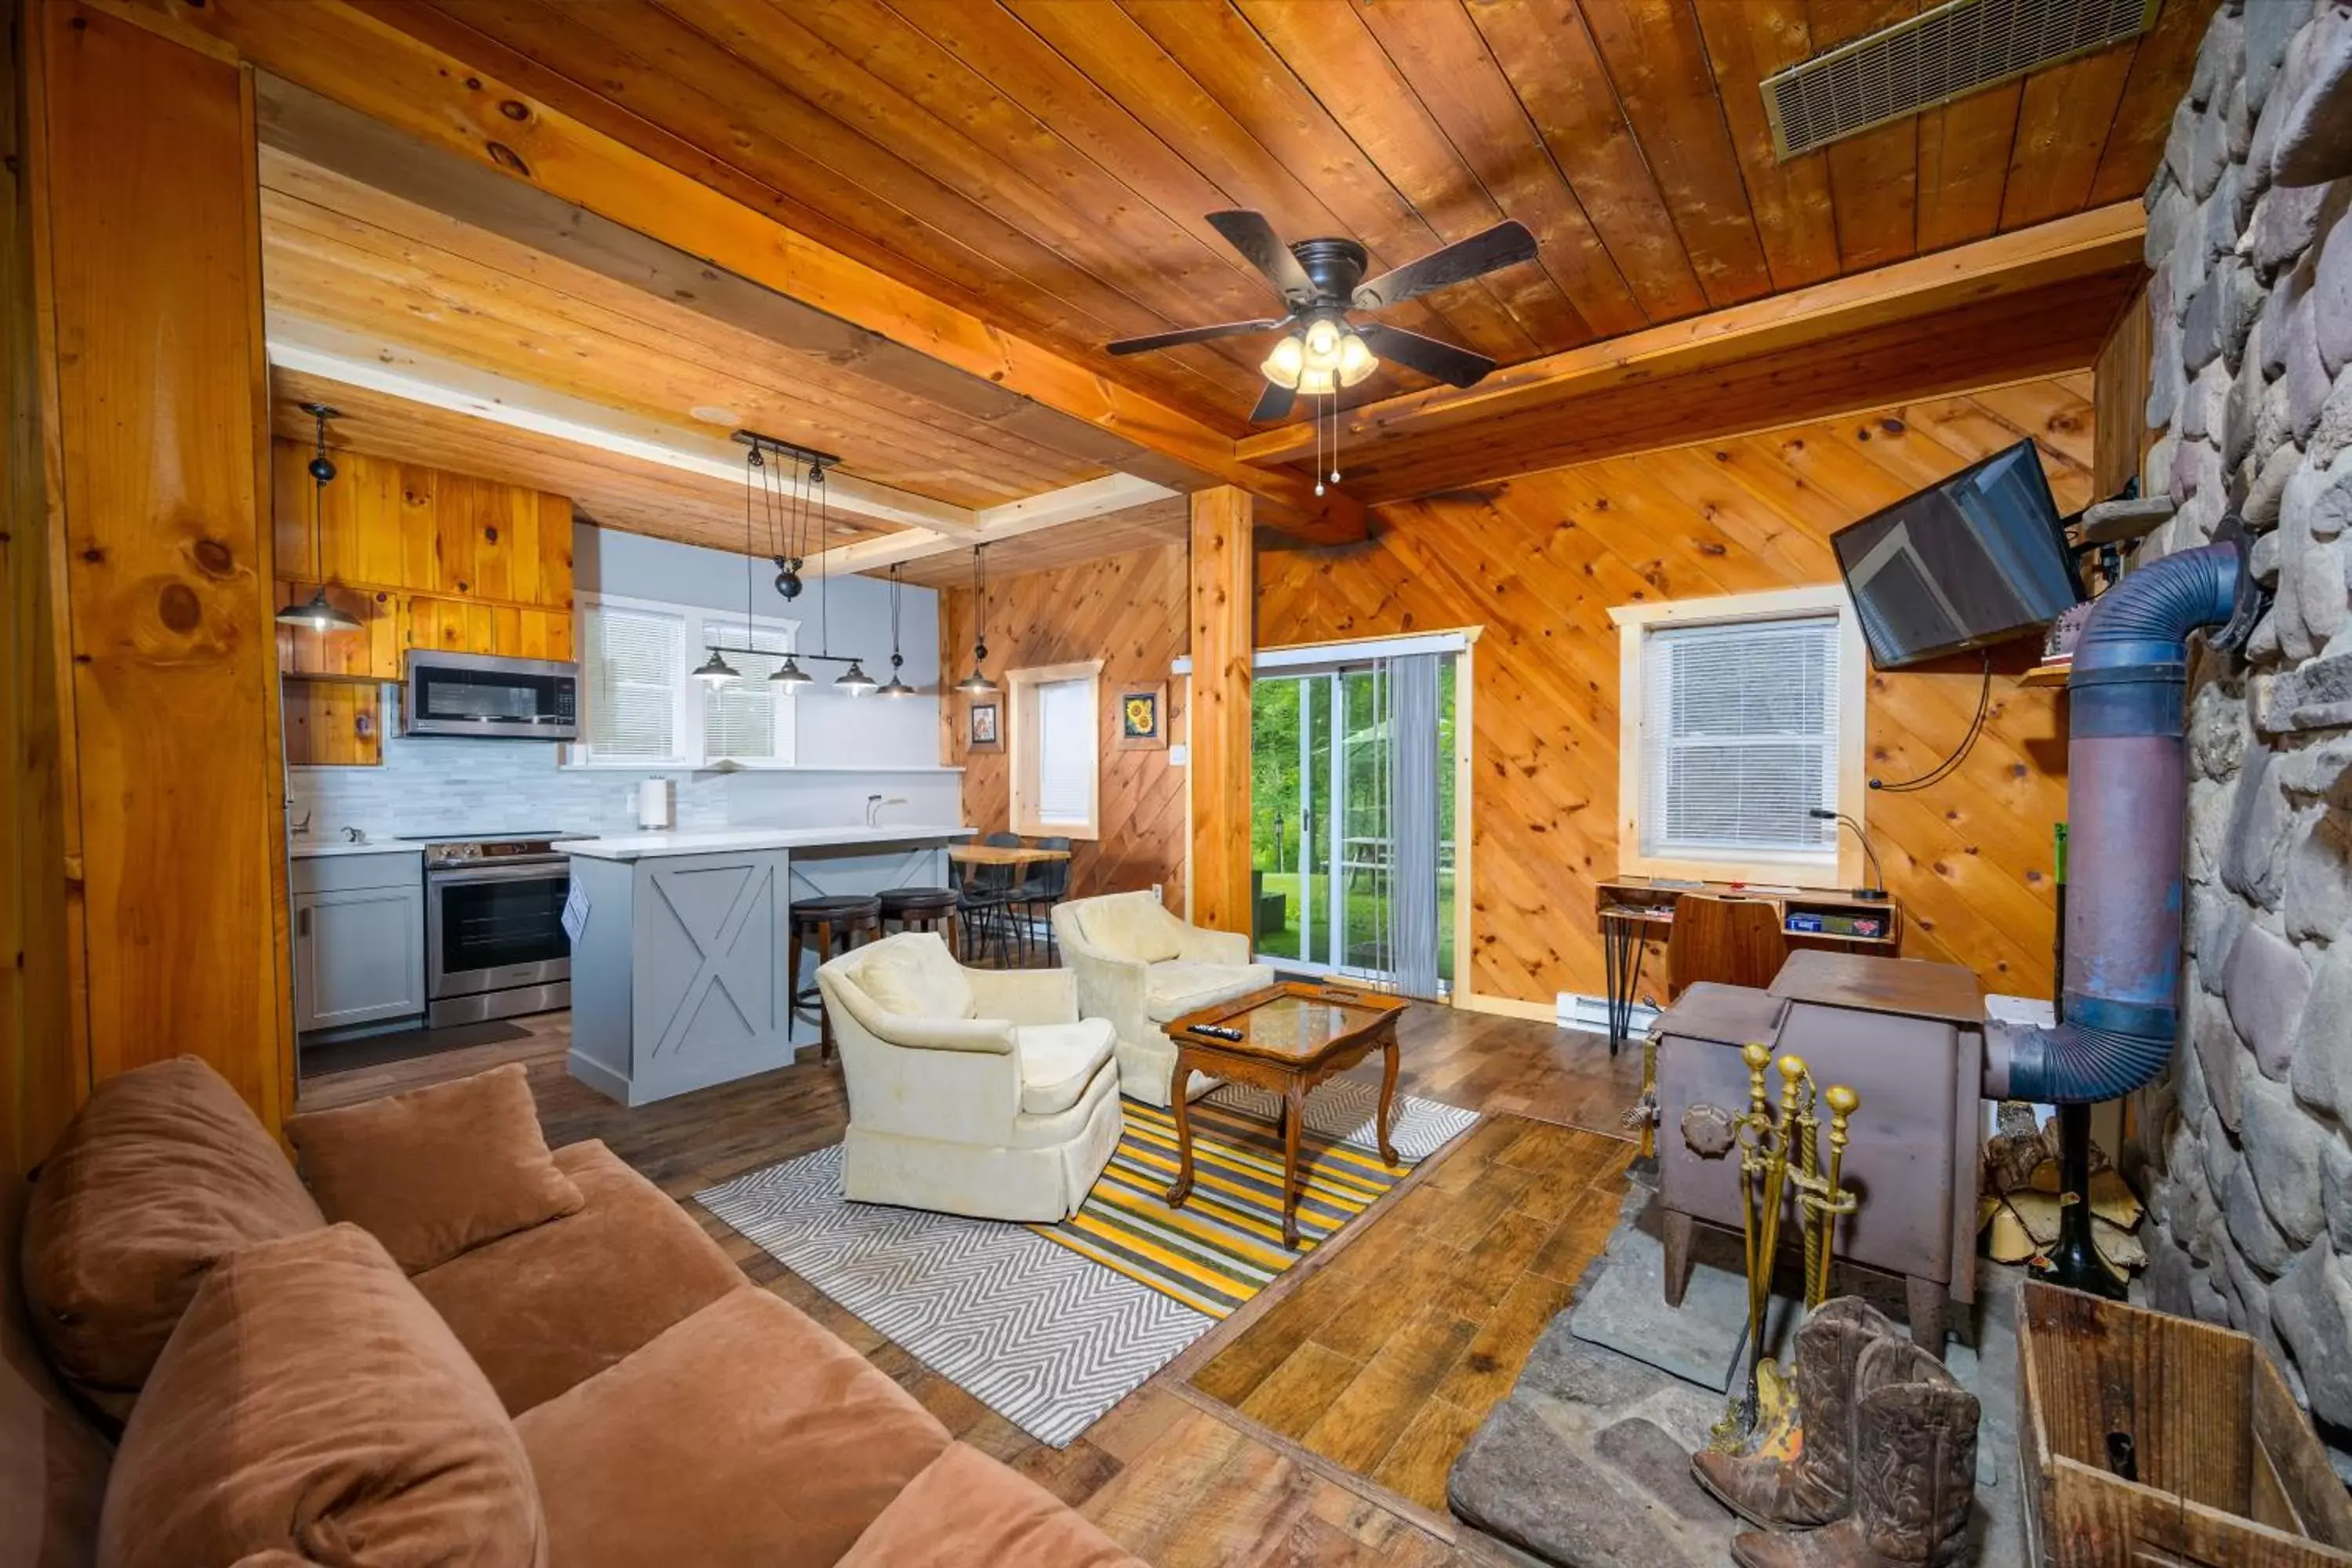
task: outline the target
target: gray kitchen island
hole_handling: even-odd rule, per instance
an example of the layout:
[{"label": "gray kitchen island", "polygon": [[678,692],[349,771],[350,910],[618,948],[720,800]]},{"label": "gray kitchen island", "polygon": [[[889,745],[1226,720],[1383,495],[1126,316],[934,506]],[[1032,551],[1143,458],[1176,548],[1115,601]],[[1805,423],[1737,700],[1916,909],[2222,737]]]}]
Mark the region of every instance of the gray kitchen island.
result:
[{"label": "gray kitchen island", "polygon": [[794,899],[879,891],[898,886],[952,886],[945,848],[977,831],[962,826],[889,825],[875,827],[761,827],[640,834],[563,842],[571,859],[572,1043],[569,1060],[573,1077],[631,1108],[788,1065],[800,1047],[816,1042],[816,1025],[795,1018],[791,1001],[797,977],[788,972],[788,909]]}]

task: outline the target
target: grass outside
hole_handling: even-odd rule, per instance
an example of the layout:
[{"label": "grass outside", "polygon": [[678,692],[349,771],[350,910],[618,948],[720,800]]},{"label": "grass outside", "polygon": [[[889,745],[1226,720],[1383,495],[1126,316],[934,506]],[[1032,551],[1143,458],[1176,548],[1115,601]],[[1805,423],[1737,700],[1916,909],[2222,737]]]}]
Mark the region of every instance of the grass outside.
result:
[{"label": "grass outside", "polygon": [[[1258,951],[1268,955],[1300,959],[1301,873],[1266,871],[1257,874],[1261,890],[1269,901],[1277,895],[1283,900],[1283,919],[1279,929],[1270,929],[1262,921],[1255,939]],[[1379,931],[1383,895],[1364,887],[1347,892],[1346,930],[1352,935],[1363,932],[1364,940],[1358,945],[1369,962],[1371,934]],[[1439,878],[1439,974],[1449,977],[1453,971],[1454,875],[1445,870]],[[1328,943],[1330,876],[1319,873],[1304,879],[1311,896],[1318,943]],[[1314,959],[1319,962],[1326,954],[1318,951]]]}]

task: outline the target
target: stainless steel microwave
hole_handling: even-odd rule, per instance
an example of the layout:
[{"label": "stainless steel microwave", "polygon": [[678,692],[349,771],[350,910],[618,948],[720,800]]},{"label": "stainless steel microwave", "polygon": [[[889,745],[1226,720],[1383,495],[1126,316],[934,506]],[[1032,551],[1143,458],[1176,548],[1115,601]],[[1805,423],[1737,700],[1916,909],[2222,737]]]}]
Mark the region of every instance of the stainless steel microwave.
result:
[{"label": "stainless steel microwave", "polygon": [[412,648],[406,652],[404,734],[569,741],[577,739],[578,669],[577,664]]}]

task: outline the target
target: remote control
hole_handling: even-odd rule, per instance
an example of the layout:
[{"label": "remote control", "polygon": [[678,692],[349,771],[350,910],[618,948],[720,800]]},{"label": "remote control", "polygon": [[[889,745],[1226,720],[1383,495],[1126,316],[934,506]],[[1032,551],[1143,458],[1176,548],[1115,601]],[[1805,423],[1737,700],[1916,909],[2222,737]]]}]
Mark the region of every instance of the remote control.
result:
[{"label": "remote control", "polygon": [[1192,1033],[1229,1041],[1240,1041],[1245,1037],[1244,1031],[1233,1027],[1216,1025],[1200,1025],[1192,1026]]}]

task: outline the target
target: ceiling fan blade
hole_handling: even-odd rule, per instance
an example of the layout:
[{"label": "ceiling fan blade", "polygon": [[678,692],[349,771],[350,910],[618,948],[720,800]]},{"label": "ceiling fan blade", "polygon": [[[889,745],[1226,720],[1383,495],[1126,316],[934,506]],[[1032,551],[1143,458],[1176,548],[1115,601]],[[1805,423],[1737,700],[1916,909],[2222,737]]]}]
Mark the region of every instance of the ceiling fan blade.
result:
[{"label": "ceiling fan blade", "polygon": [[1376,322],[1357,323],[1354,329],[1375,355],[1459,387],[1473,386],[1496,368],[1496,363],[1484,355],[1411,331]]},{"label": "ceiling fan blade", "polygon": [[1538,254],[1535,237],[1523,223],[1508,219],[1480,233],[1438,249],[1361,284],[1353,291],[1352,305],[1359,310],[1376,310],[1534,258]]},{"label": "ceiling fan blade", "polygon": [[1296,390],[1273,383],[1268,383],[1259,401],[1251,413],[1250,418],[1253,423],[1267,423],[1280,420],[1287,416],[1295,405],[1297,395]]},{"label": "ceiling fan blade", "polygon": [[1314,296],[1315,289],[1312,280],[1262,214],[1251,209],[1229,209],[1206,214],[1206,221],[1272,283],[1287,302],[1295,305]]},{"label": "ceiling fan blade", "polygon": [[1273,330],[1286,324],[1287,318],[1228,322],[1116,341],[1107,345],[1107,352],[1115,355],[1125,355]]}]

